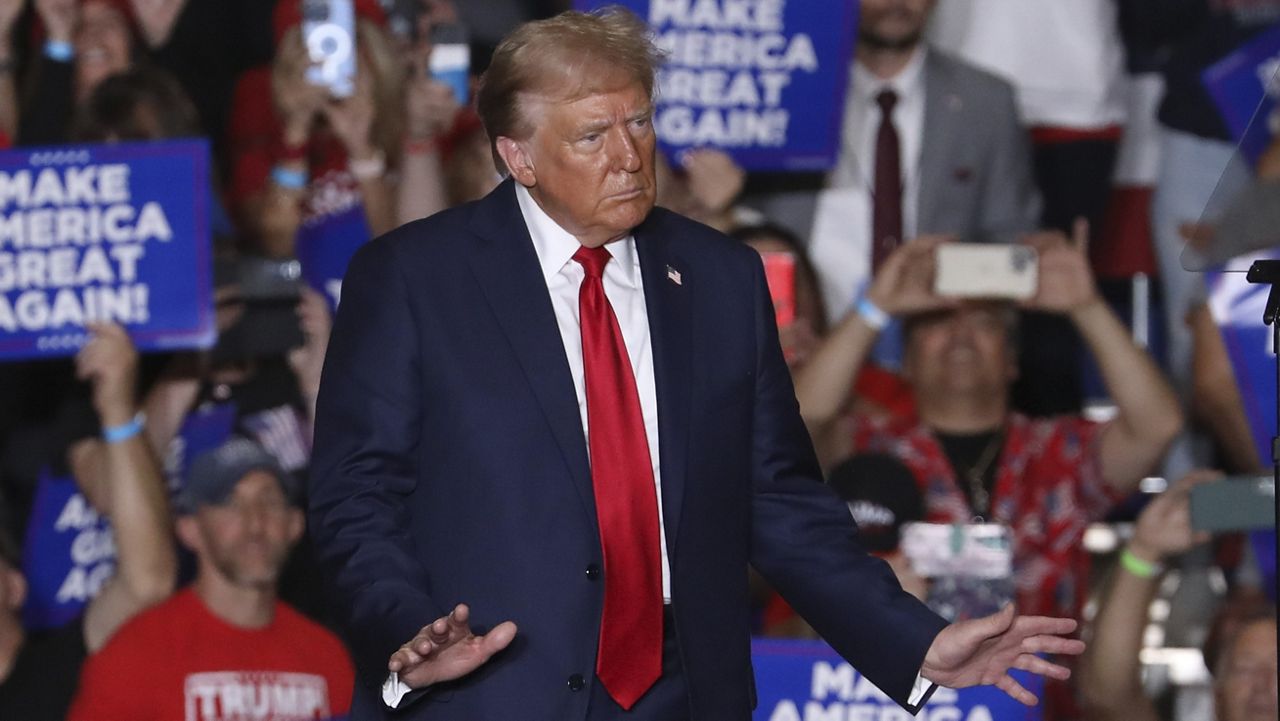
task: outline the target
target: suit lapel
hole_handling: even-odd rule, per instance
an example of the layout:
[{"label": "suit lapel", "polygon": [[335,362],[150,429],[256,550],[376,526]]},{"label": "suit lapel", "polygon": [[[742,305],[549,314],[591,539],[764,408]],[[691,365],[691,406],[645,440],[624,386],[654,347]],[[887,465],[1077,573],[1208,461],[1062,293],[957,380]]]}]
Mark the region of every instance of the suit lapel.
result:
[{"label": "suit lapel", "polygon": [[950,149],[956,140],[953,136],[959,124],[956,116],[960,109],[961,98],[950,90],[951,84],[946,67],[937,62],[931,53],[925,60],[925,100],[923,134],[921,151],[916,232],[933,226],[931,220],[936,214],[940,197],[950,176]]},{"label": "suit lapel", "polygon": [[669,236],[652,215],[634,232],[640,260],[653,354],[658,417],[663,516],[669,557],[673,557],[685,491],[689,433],[690,366],[692,350],[689,292],[696,281],[676,252]]},{"label": "suit lapel", "polygon": [[504,331],[548,422],[584,507],[594,526],[597,522],[595,504],[580,413],[571,374],[550,298],[527,228],[515,197],[513,181],[507,180],[476,206],[470,227],[478,234],[470,253],[471,267],[493,312]]}]

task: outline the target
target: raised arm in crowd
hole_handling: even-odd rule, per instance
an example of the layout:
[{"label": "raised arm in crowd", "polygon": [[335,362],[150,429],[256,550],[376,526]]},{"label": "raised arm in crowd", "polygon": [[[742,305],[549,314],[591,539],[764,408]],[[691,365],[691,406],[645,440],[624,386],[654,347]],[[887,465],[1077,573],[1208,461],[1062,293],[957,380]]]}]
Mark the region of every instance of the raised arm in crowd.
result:
[{"label": "raised arm in crowd", "polygon": [[[371,235],[377,236],[395,226],[393,196],[386,175],[388,157],[393,157],[398,133],[387,125],[400,123],[384,102],[399,91],[399,68],[389,61],[372,69],[361,62],[353,95],[343,100],[332,100],[327,89],[308,82],[304,75],[309,62],[300,30],[295,27],[283,33],[271,71],[270,87],[278,120],[278,131],[273,118],[266,118],[259,128],[241,129],[243,134],[264,133],[261,137],[232,139],[243,151],[237,161],[237,176],[246,172],[245,164],[256,166],[273,153],[276,157],[267,177],[257,179],[261,184],[242,198],[241,218],[259,239],[259,249],[267,255],[286,258],[295,252],[295,237],[304,217],[304,204],[315,192],[317,183],[325,181],[321,174],[331,170],[349,170],[354,186],[340,190],[359,194]],[[362,47],[382,42],[378,55],[390,52],[379,30],[361,20],[358,33]],[[260,102],[249,96],[243,80],[237,102],[242,107]]]},{"label": "raised arm in crowd", "polygon": [[114,572],[90,601],[80,617],[56,629],[28,634],[21,621],[27,586],[10,519],[0,516],[0,717],[47,721],[64,719],[83,663],[100,650],[134,617],[168,598],[174,589],[177,568],[166,489],[147,440],[141,431],[144,421],[136,412],[135,388],[138,374],[138,354],[122,327],[100,323],[89,327],[92,337],[75,358],[75,375],[90,384],[92,406],[103,429],[101,437],[77,441],[65,448],[67,463],[78,487],[92,506],[111,521],[116,553]]},{"label": "raised arm in crowd", "polygon": [[[295,253],[299,228],[338,215],[358,204],[362,209],[370,237],[376,237],[405,222],[437,212],[449,205],[441,143],[453,128],[460,106],[447,86],[432,79],[425,66],[430,52],[429,32],[419,33],[424,39],[409,47],[395,41],[383,26],[383,15],[375,2],[364,0],[355,3],[357,18],[357,77],[351,97],[335,98],[330,89],[310,82],[304,74],[310,63],[300,30],[298,2],[285,0],[276,7],[277,50],[272,66],[246,72],[240,79],[235,96],[230,132],[232,159],[231,199],[246,232],[255,237],[260,253],[283,258]],[[432,16],[423,20],[428,32],[432,22],[449,20]],[[262,95],[270,95],[272,102],[263,104]]]},{"label": "raised arm in crowd", "polygon": [[[176,583],[177,563],[171,535],[167,490],[153,452],[145,434],[136,431],[121,440],[91,438],[74,444],[68,451],[69,466],[92,506],[111,520],[117,552],[116,572],[87,607],[84,625],[86,646],[90,653],[102,647],[118,628],[140,611],[167,598]],[[141,422],[136,395],[138,355],[126,333],[119,325],[105,324],[93,327],[93,338],[76,358],[77,376],[92,383],[92,402],[104,429],[122,428]]]},{"label": "raised arm in crowd", "polygon": [[[1208,540],[1208,534],[1193,530],[1189,507],[1189,494],[1193,486],[1213,479],[1215,473],[1200,471],[1189,474],[1151,502],[1138,518],[1133,537],[1122,552],[1101,602],[1077,682],[1090,717],[1099,721],[1157,721],[1160,717],[1151,698],[1146,695],[1142,682],[1140,654],[1148,621],[1148,610],[1163,579],[1164,563]],[[1240,597],[1228,602],[1216,617],[1205,650],[1205,661],[1212,675],[1216,717],[1221,721],[1240,721],[1277,718],[1276,620],[1274,606],[1255,597]]]}]

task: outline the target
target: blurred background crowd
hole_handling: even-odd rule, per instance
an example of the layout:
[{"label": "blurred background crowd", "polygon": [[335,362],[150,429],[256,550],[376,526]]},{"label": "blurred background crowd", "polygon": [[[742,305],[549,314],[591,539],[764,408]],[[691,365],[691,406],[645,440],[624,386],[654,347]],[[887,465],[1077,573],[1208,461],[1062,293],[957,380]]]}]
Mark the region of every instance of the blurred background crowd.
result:
[{"label": "blurred background crowd", "polygon": [[[724,231],[792,270],[779,325],[799,404],[831,484],[847,500],[869,548],[892,564],[906,588],[952,619],[986,614],[1011,601],[1021,612],[1082,618],[1091,647],[1070,682],[1047,688],[1049,718],[1277,719],[1274,533],[1210,532],[1191,523],[1190,497],[1218,475],[1266,475],[1204,276],[1185,268],[1214,255],[1216,218],[1202,214],[1216,192],[1278,192],[1280,144],[1250,167],[1199,80],[1203,69],[1280,23],[1279,0],[863,0],[836,168],[813,174],[747,173],[726,153],[703,148],[660,159],[659,203]],[[465,27],[472,84],[485,70],[487,52],[517,23],[568,9],[568,0],[356,0],[358,69],[352,95],[339,100],[308,80],[300,0],[0,0],[0,148],[205,137],[210,143],[218,345],[206,353],[139,354],[122,328],[102,323],[75,359],[0,364],[0,719],[130,718],[125,691],[160,661],[125,648],[104,664],[94,658],[124,626],[140,648],[266,650],[246,637],[230,641],[191,595],[232,627],[298,634],[302,658],[328,655],[323,585],[310,564],[303,522],[312,415],[337,290],[328,296],[297,282],[299,240],[319,228],[369,237],[487,193],[501,181],[475,110],[431,70],[432,41]],[[934,292],[937,249],[955,241],[1023,244],[1037,250],[1038,289],[1027,301],[948,302]],[[761,580],[752,576],[758,635],[804,638],[812,633]],[[83,575],[50,571],[39,545],[72,527]],[[994,557],[939,557],[929,549],[971,542]],[[220,442],[198,458],[184,457],[193,437],[216,427]],[[350,687],[350,666],[334,661],[315,672]],[[281,630],[276,596],[303,614]],[[126,626],[137,614],[160,603],[164,618]]]}]

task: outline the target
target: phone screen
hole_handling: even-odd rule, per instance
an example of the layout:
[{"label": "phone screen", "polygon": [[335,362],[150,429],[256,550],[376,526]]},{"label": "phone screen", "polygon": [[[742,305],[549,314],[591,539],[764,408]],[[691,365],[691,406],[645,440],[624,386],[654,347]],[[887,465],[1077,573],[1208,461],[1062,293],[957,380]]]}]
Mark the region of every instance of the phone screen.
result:
[{"label": "phone screen", "polygon": [[795,256],[788,252],[763,252],[762,254],[768,287],[775,311],[776,321],[779,328],[788,327],[795,319]]},{"label": "phone screen", "polygon": [[470,48],[465,27],[459,24],[444,24],[435,27],[432,32],[432,48],[428,63],[428,70],[433,80],[446,84],[451,88],[458,103],[463,106],[469,101],[470,89]]},{"label": "phone screen", "polygon": [[312,65],[308,68],[306,78],[311,84],[328,88],[331,95],[337,98],[350,97],[354,92],[356,73],[356,50],[355,45],[356,31],[353,0],[303,0],[302,7],[303,12],[302,33]]}]

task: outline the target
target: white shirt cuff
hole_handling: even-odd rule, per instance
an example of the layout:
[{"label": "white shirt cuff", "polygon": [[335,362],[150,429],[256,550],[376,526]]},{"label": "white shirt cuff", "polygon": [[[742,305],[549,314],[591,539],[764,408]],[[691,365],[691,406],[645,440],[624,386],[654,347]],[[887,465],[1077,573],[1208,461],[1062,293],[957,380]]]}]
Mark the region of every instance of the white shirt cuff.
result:
[{"label": "white shirt cuff", "polygon": [[[929,691],[933,688],[934,684],[926,679],[918,673],[912,689],[908,699],[908,705],[914,708],[919,706]],[[385,697],[385,686],[384,688],[384,699]]]},{"label": "white shirt cuff", "polygon": [[391,672],[382,687],[382,700],[387,707],[393,709],[397,708],[403,699],[412,689],[399,681],[398,673]]}]

